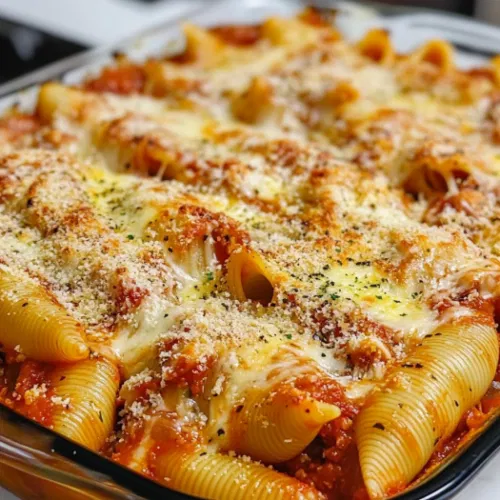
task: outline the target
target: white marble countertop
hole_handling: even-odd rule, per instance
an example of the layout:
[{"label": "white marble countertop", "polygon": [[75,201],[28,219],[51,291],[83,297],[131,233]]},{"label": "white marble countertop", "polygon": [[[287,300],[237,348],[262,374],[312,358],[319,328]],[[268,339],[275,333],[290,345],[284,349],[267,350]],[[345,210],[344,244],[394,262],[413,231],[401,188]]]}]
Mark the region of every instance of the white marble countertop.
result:
[{"label": "white marble countertop", "polygon": [[149,4],[132,1],[114,0],[42,0],[0,0],[0,14],[13,20],[38,27],[50,33],[90,46],[106,44],[125,38],[150,26],[154,26],[163,20],[180,15],[198,5],[202,5],[205,0],[166,0]]},{"label": "white marble countertop", "polygon": [[496,454],[487,464],[473,479],[462,491],[455,496],[455,500],[474,500],[478,499],[485,500],[498,500],[500,497],[500,454]]}]

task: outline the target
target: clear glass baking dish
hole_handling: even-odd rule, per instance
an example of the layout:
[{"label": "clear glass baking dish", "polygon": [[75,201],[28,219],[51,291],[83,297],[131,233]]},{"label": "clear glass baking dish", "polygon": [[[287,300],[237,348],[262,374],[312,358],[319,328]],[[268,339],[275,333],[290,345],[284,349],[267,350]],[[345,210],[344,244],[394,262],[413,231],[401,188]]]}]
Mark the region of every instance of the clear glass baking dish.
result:
[{"label": "clear glass baking dish", "polygon": [[[195,498],[169,489],[117,464],[66,439],[0,405],[0,485],[22,498],[79,500],[93,498],[122,500],[148,498],[159,498],[173,500]],[[398,500],[444,500],[451,497],[464,487],[500,448],[500,418],[494,417],[486,424],[483,430],[456,455],[436,469],[433,474],[402,494],[397,496]]]},{"label": "clear glass baking dish", "polygon": [[[22,498],[62,498],[70,500],[91,498],[118,499],[152,498],[175,499],[194,498],[171,490],[74,443],[0,405],[0,485]],[[500,29],[460,17],[425,11],[404,10],[342,2],[314,2],[322,7],[335,7],[339,9],[338,22],[347,37],[357,38],[369,27],[380,26],[390,29],[396,47],[402,51],[409,50],[431,37],[447,38],[459,48],[458,64],[468,66],[481,62],[485,55],[491,55],[491,47],[500,47]],[[174,53],[182,49],[182,38],[178,19],[170,20],[144,34],[132,37],[114,46],[89,51],[56,63],[0,87],[0,111],[15,104],[27,109],[34,105],[38,83],[48,80],[60,79],[67,83],[77,83],[87,75],[112,62],[115,51],[126,53],[131,59],[140,59],[157,54]],[[410,489],[396,497],[400,500],[435,500],[449,498],[461,490],[500,448],[500,418],[492,417],[474,438],[455,455]],[[191,21],[204,25],[231,24],[257,22],[272,14],[290,15],[311,2],[304,3],[297,0],[278,0],[270,2],[263,0],[225,0],[207,3],[204,8],[194,7],[188,14]]]}]

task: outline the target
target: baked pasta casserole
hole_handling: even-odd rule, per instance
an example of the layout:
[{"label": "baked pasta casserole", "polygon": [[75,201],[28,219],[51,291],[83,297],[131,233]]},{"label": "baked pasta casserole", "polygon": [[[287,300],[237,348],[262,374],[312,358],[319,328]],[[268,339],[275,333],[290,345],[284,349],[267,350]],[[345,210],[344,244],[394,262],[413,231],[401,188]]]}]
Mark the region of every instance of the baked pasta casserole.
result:
[{"label": "baked pasta casserole", "polygon": [[310,8],[294,18],[270,18],[259,25],[206,28],[185,24],[185,49],[178,55],[137,62],[117,54],[115,63],[75,87],[51,81],[42,85],[33,113],[12,109],[0,119],[0,402],[78,443],[175,490],[209,499],[380,499],[394,495],[426,477],[478,433],[500,406],[499,344],[496,323],[500,310],[500,60],[466,72],[454,66],[452,46],[434,39],[407,55],[396,54],[387,32],[374,29],[356,43],[347,43],[324,15]]}]

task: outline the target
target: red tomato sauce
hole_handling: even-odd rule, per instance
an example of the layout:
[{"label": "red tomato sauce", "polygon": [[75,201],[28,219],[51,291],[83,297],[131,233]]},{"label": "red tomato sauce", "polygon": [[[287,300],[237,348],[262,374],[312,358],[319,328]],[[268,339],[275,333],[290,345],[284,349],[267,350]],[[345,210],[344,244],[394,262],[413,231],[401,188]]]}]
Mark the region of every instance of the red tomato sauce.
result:
[{"label": "red tomato sauce", "polygon": [[226,43],[231,45],[242,46],[249,46],[254,44],[261,38],[262,34],[261,26],[257,25],[228,25],[212,28],[210,31]]},{"label": "red tomato sauce", "polygon": [[355,404],[347,399],[342,386],[333,380],[319,377],[305,376],[295,382],[295,387],[308,393],[315,399],[338,406],[342,412],[340,417],[324,425],[316,439],[300,455],[279,466],[280,470],[287,473],[308,484],[312,485],[331,499],[350,498],[361,500],[368,498],[362,480],[354,437],[354,430],[353,421],[359,410]]},{"label": "red tomato sauce", "polygon": [[4,137],[7,142],[17,143],[16,142],[21,140],[24,136],[28,136],[39,130],[41,126],[40,120],[33,114],[20,114],[16,113],[11,115],[0,118],[0,142]]},{"label": "red tomato sauce", "polygon": [[[144,421],[136,421],[131,425],[127,426],[126,430],[119,440],[111,442],[103,451],[107,456],[108,454],[113,460],[124,466],[131,466],[135,455],[144,437]],[[141,472],[145,473],[145,471],[141,471]]]},{"label": "red tomato sauce", "polygon": [[[195,423],[187,423],[183,422],[180,429],[179,417],[175,413],[163,412],[159,419],[153,425],[151,436],[155,443],[148,453],[147,465],[147,469],[153,477],[157,477],[156,469],[158,458],[174,448],[179,448],[185,450],[187,454],[193,454],[203,440],[202,440],[199,426]],[[164,478],[158,477],[159,481]]]},{"label": "red tomato sauce", "polygon": [[163,351],[174,351],[171,358],[172,363],[167,366],[163,367],[162,375],[165,382],[169,382],[179,387],[188,387],[193,395],[197,395],[202,393],[209,374],[215,360],[212,356],[204,356],[201,361],[196,354],[191,353],[191,345],[181,346],[178,339],[164,341]]},{"label": "red tomato sauce", "polygon": [[40,122],[36,116],[31,114],[15,114],[0,119],[0,128],[6,129],[15,134],[26,134],[35,132],[40,126]]},{"label": "red tomato sauce", "polygon": [[95,92],[108,92],[123,95],[129,95],[143,92],[146,80],[146,76],[142,67],[132,64],[128,64],[116,67],[105,68],[97,78],[89,80],[84,84],[84,89]]},{"label": "red tomato sauce", "polygon": [[51,399],[54,393],[50,383],[49,374],[50,368],[42,363],[31,361],[24,361],[21,366],[13,390],[9,390],[9,387],[0,388],[0,400],[7,406],[27,417],[45,426],[52,426],[53,406]]}]

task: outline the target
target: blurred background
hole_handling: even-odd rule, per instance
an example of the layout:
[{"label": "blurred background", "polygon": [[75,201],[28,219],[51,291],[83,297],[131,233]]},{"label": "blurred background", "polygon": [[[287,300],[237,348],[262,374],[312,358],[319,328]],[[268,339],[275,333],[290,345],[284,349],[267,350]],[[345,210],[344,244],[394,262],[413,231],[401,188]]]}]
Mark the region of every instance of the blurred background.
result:
[{"label": "blurred background", "polygon": [[[178,15],[210,0],[0,0],[0,84],[48,63],[91,47],[113,42],[156,24],[169,17]],[[487,20],[491,23],[500,23],[500,0],[385,0],[384,4],[441,9]],[[323,6],[326,2],[334,5],[335,1],[328,2],[322,1]]]}]

